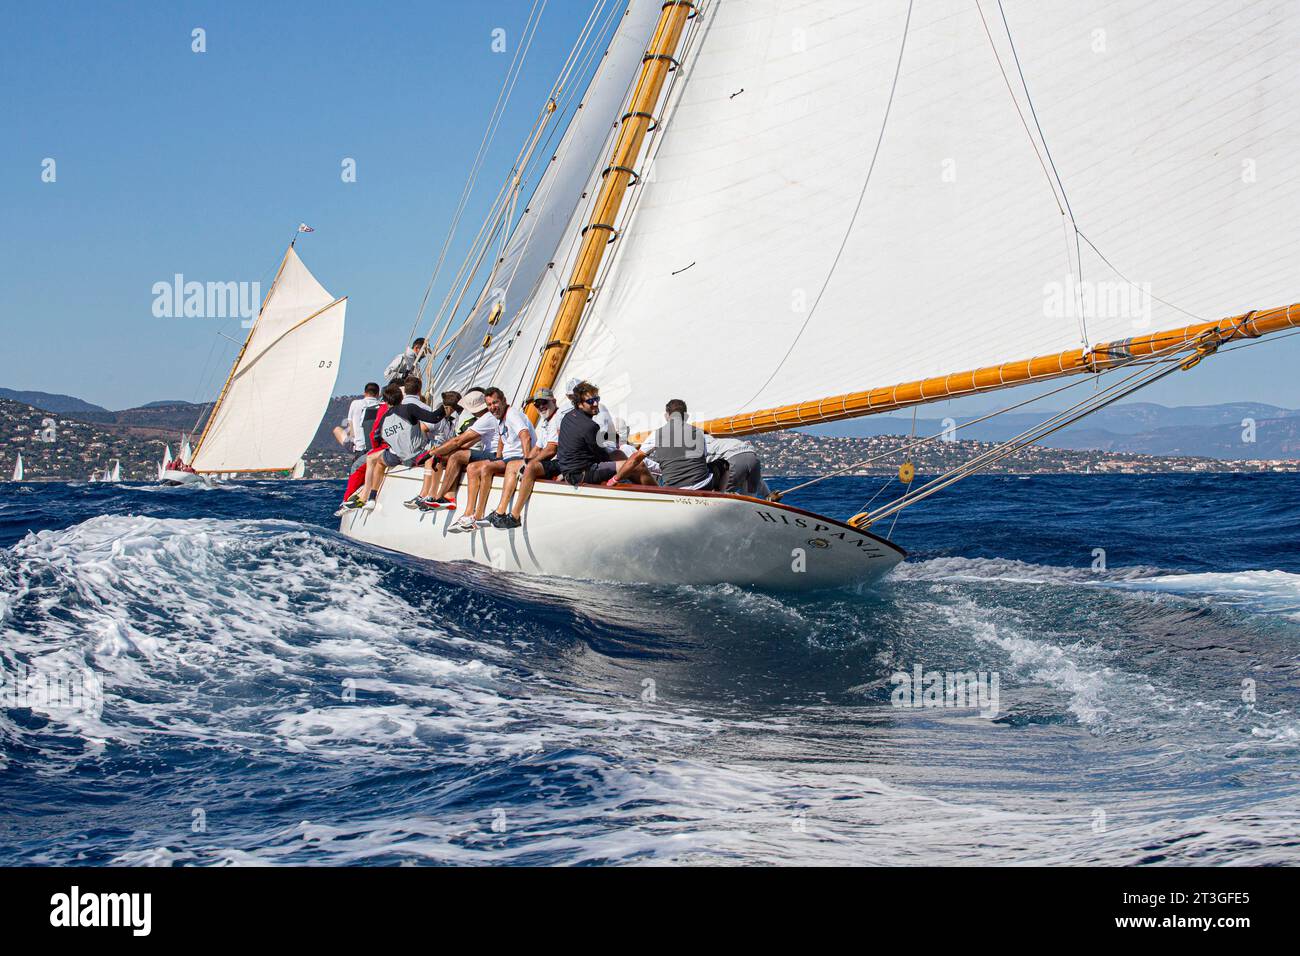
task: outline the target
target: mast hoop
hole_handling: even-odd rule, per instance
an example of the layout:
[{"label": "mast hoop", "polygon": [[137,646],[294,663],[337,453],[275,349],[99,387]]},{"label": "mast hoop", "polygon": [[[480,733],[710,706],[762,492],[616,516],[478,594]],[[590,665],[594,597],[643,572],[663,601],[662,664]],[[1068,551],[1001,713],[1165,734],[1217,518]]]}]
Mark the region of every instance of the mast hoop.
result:
[{"label": "mast hoop", "polygon": [[602,230],[606,230],[611,234],[607,244],[611,244],[619,237],[619,233],[614,225],[605,223],[591,223],[584,227],[581,231],[580,235],[585,237],[588,231],[593,229]]},{"label": "mast hoop", "polygon": [[633,118],[644,118],[650,121],[646,131],[647,133],[655,131],[658,128],[659,122],[657,117],[650,113],[642,111],[632,111],[624,113],[620,119],[620,125]]},{"label": "mast hoop", "polygon": [[628,188],[639,185],[642,181],[640,172],[630,166],[616,165],[609,165],[601,172],[601,178],[605,180],[611,172],[627,172],[631,178],[628,183]]},{"label": "mast hoop", "polygon": [[670,7],[679,6],[686,6],[690,11],[687,16],[688,20],[693,19],[699,15],[699,9],[696,3],[691,0],[665,0],[661,6],[661,11]]},{"label": "mast hoop", "polygon": [[643,56],[642,63],[645,63],[657,60],[667,61],[670,65],[669,72],[673,72],[680,68],[681,64],[678,59],[668,54],[660,53],[647,53]]}]

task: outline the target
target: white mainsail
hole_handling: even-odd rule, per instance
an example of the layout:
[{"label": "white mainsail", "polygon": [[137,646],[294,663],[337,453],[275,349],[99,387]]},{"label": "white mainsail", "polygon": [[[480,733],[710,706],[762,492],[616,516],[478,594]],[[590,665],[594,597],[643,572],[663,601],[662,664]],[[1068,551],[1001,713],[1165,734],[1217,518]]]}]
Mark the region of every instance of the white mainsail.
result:
[{"label": "white mainsail", "polygon": [[316,433],[336,380],[344,330],[346,298],[336,299],[312,276],[291,246],[223,391],[211,413],[189,465],[200,473],[288,471],[303,453]]},{"label": "white mainsail", "polygon": [[107,471],[105,480],[116,483],[121,481],[120,460],[114,459],[111,466]]},{"label": "white mainsail", "polygon": [[[435,356],[434,390],[494,384],[505,389],[514,401],[522,402],[526,396],[513,397],[529,384],[526,380],[569,274],[579,232],[594,194],[591,184],[601,175],[616,128],[620,106],[627,98],[661,7],[659,0],[632,0],[614,33],[604,57],[511,236],[476,305],[470,313],[445,362]],[[501,318],[492,326],[487,323],[499,301]],[[482,347],[485,334],[491,332],[494,338],[487,348]]]},{"label": "white mainsail", "polygon": [[301,457],[295,463],[291,472],[291,478],[296,479],[303,479],[305,476],[305,462]]},{"label": "white mainsail", "polygon": [[984,366],[1293,301],[1294,277],[1280,266],[1300,253],[1300,218],[1279,213],[1300,205],[1300,180],[1290,174],[1295,103],[1300,99],[1300,64],[1285,40],[1300,31],[1300,7],[1257,0],[1195,0],[1173,6],[1017,2],[981,0],[932,0],[914,5],[903,42],[909,3],[868,4],[841,0],[710,0],[683,62],[685,79],[674,86],[641,164],[646,180],[620,227],[612,260],[560,375],[590,378],[633,428],[659,421],[665,399],[683,397],[698,420]]},{"label": "white mainsail", "polygon": [[18,453],[17,458],[12,475],[12,481],[17,482],[23,481],[24,477],[24,472],[23,461],[21,453]]}]

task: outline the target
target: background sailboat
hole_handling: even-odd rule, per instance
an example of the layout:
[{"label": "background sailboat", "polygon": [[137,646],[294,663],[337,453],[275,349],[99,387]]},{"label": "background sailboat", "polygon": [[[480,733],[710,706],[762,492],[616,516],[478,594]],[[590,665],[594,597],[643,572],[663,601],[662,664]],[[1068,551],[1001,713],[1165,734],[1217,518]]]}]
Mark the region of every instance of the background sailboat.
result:
[{"label": "background sailboat", "polygon": [[[902,497],[851,522],[861,530],[1033,440],[1235,342],[1300,326],[1291,271],[1278,266],[1300,249],[1300,219],[1275,214],[1300,200],[1286,135],[1300,90],[1300,67],[1280,40],[1300,28],[1300,9],[1252,0],[1122,8],[1099,0],[1062,4],[959,0],[857,4],[833,0],[632,2],[584,101],[618,104],[600,125],[586,107],[569,128],[501,256],[463,317],[449,310],[435,319],[430,391],[491,382],[516,400],[574,377],[593,381],[636,438],[660,424],[666,399],[685,398],[695,420],[714,435],[740,435],[834,420],[1071,375],[1101,381],[1093,397],[919,490],[902,484]],[[487,536],[478,550],[405,535],[396,517],[344,517],[346,533],[413,553],[496,562]],[[649,556],[645,547],[593,557],[590,576],[710,581],[706,563]],[[600,509],[602,533],[644,538],[653,508]],[[795,586],[772,545],[744,533],[743,550]],[[546,571],[574,565],[534,550],[514,558],[505,544],[504,566]],[[534,510],[562,512],[577,538],[580,512],[545,495]],[[724,513],[731,504],[697,509],[696,532]],[[690,548],[686,534],[654,543],[660,549]],[[749,505],[768,525],[792,517]],[[835,529],[820,562],[845,545]]]},{"label": "background sailboat", "polygon": [[24,480],[24,470],[21,452],[19,451],[12,474],[12,481],[16,482],[20,482]]},{"label": "background sailboat", "polygon": [[337,299],[327,292],[307,269],[291,244],[252,328],[211,411],[192,455],[182,449],[183,468],[174,466],[166,471],[163,479],[178,483],[205,481],[225,473],[265,473],[290,471],[311,442],[334,388],[343,338],[347,297]]}]

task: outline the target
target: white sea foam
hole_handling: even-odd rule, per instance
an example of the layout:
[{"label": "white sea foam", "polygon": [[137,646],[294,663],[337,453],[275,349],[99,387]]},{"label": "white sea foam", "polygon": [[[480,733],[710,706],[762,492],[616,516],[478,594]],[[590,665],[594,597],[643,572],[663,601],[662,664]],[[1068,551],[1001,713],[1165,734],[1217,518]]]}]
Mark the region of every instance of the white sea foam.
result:
[{"label": "white sea foam", "polygon": [[1300,575],[1278,570],[1247,570],[1234,572],[1179,574],[1166,574],[1125,582],[1128,589],[1210,599],[1217,602],[1243,606],[1253,611],[1285,615],[1290,618],[1300,620]]}]

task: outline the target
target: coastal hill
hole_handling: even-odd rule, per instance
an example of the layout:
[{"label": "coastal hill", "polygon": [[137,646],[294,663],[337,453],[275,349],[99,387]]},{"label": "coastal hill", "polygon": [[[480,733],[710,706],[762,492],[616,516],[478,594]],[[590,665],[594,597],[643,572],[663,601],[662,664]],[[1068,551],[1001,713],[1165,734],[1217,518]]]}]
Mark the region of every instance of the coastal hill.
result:
[{"label": "coastal hill", "polygon": [[[1054,437],[1076,447],[1035,446],[1018,453],[992,470],[1004,473],[1222,471],[1300,471],[1300,412],[1268,406],[1239,404],[1188,409],[1137,403],[1100,412],[1097,427],[1068,429]],[[45,403],[41,406],[0,397],[0,477],[7,477],[21,451],[27,479],[84,480],[119,459],[125,480],[153,480],[166,443],[175,452],[182,435],[198,433],[206,407],[183,401],[156,402],[114,412],[70,396],[0,390],[0,396],[22,394]],[[821,428],[754,436],[768,474],[825,474],[892,450],[911,429],[911,418],[878,416]],[[930,474],[957,464],[1050,414],[1007,416],[1025,421],[999,424],[994,432],[975,426],[957,433],[962,440],[933,442],[914,458],[918,471]],[[341,421],[353,396],[337,396],[331,401],[305,458],[309,477],[342,477],[353,457],[334,443],[330,429]],[[895,453],[849,473],[891,473],[902,457]],[[919,419],[916,434],[921,437],[943,430],[943,420]],[[1243,419],[1252,419],[1254,442],[1244,441]],[[864,433],[829,435],[816,433],[837,427]]]}]

